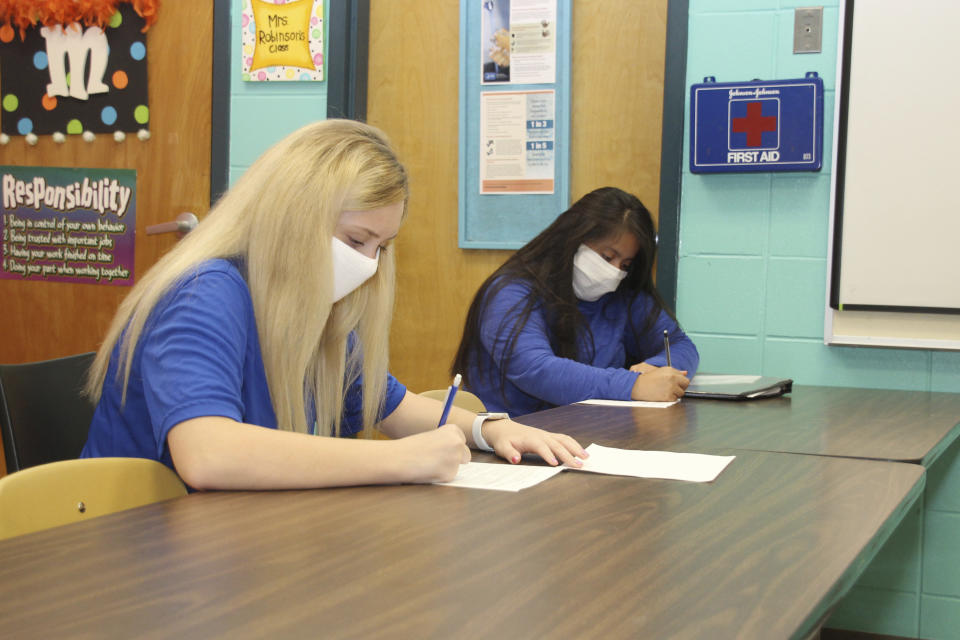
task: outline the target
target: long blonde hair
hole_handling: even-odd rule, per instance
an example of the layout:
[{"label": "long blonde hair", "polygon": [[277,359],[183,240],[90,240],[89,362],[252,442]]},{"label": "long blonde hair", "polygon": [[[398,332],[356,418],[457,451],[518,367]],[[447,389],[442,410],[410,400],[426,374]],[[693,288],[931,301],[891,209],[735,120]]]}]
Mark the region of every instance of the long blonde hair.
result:
[{"label": "long blonde hair", "polygon": [[[339,435],[345,390],[363,373],[363,425],[369,432],[383,406],[388,358],[389,327],[393,308],[395,262],[392,250],[381,251],[376,276],[333,305],[331,240],[342,210],[372,210],[408,199],[407,175],[383,133],[372,126],[349,120],[327,120],[302,127],[267,150],[213,207],[205,219],[142,277],[121,304],[92,365],[85,391],[95,401],[99,400],[114,346],[120,343],[116,383],[122,384],[125,401],[134,353],[148,317],[162,297],[203,262],[215,258],[241,258],[245,263],[269,391],[279,428],[311,433],[306,417],[309,399],[313,401],[319,435]],[[355,330],[361,346],[347,354],[348,335]]]}]

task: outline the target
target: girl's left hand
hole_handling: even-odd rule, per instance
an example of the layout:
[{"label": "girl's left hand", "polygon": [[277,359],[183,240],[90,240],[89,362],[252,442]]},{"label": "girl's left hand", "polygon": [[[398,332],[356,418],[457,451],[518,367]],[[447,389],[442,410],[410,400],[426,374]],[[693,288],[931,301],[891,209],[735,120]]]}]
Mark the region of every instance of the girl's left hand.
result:
[{"label": "girl's left hand", "polygon": [[568,435],[550,432],[518,423],[508,419],[486,421],[483,425],[483,437],[499,456],[514,464],[520,463],[522,453],[535,453],[552,466],[561,463],[571,467],[582,467],[581,460],[587,458],[589,454],[580,446],[578,442]]}]

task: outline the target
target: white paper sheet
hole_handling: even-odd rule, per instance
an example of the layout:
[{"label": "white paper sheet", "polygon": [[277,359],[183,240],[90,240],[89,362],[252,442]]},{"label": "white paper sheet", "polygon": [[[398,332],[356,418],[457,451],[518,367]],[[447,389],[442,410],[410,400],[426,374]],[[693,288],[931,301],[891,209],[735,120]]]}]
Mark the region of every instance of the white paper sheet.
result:
[{"label": "white paper sheet", "polygon": [[658,451],[628,450],[607,447],[591,444],[585,450],[590,454],[582,468],[574,470],[608,474],[652,478],[684,480],[694,482],[712,482],[735,457]]},{"label": "white paper sheet", "polygon": [[561,466],[552,467],[548,466],[518,465],[470,462],[460,465],[460,469],[454,480],[446,483],[433,483],[443,486],[447,486],[516,492],[540,483],[561,472],[565,468]]},{"label": "white paper sheet", "polygon": [[618,449],[592,444],[585,449],[590,454],[580,469],[561,466],[517,465],[473,462],[461,464],[455,480],[434,485],[516,492],[536,485],[565,470],[584,471],[605,474],[648,478],[671,479],[695,482],[712,482],[735,457],[685,453]]},{"label": "white paper sheet", "polygon": [[691,384],[703,386],[735,384],[753,384],[760,380],[761,376],[747,375],[702,374],[698,374],[691,380]]},{"label": "white paper sheet", "polygon": [[605,406],[633,407],[642,408],[665,408],[676,404],[680,400],[659,402],[651,401],[627,401],[599,399],[587,399],[576,404],[585,404]]}]

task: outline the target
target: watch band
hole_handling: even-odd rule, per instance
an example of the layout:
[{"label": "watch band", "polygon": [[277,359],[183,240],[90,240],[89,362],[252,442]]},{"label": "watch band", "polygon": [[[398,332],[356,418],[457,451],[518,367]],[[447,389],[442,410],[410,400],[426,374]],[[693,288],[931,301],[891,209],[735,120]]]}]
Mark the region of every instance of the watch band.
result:
[{"label": "watch band", "polygon": [[475,446],[480,450],[492,452],[494,450],[484,439],[482,435],[482,424],[490,417],[484,414],[480,414],[473,420],[472,431],[472,435]]}]

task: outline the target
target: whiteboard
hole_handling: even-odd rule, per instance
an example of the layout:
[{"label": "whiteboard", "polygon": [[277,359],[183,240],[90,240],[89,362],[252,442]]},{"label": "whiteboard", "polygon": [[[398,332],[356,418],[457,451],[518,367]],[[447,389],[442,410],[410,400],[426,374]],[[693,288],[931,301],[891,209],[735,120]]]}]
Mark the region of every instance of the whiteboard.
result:
[{"label": "whiteboard", "polygon": [[954,77],[957,56],[950,54],[956,25],[960,23],[960,4],[950,0],[875,0],[847,3],[840,23],[841,43],[837,74],[839,91],[836,102],[831,218],[825,341],[829,344],[855,344],[960,350],[960,125],[960,85]]}]

